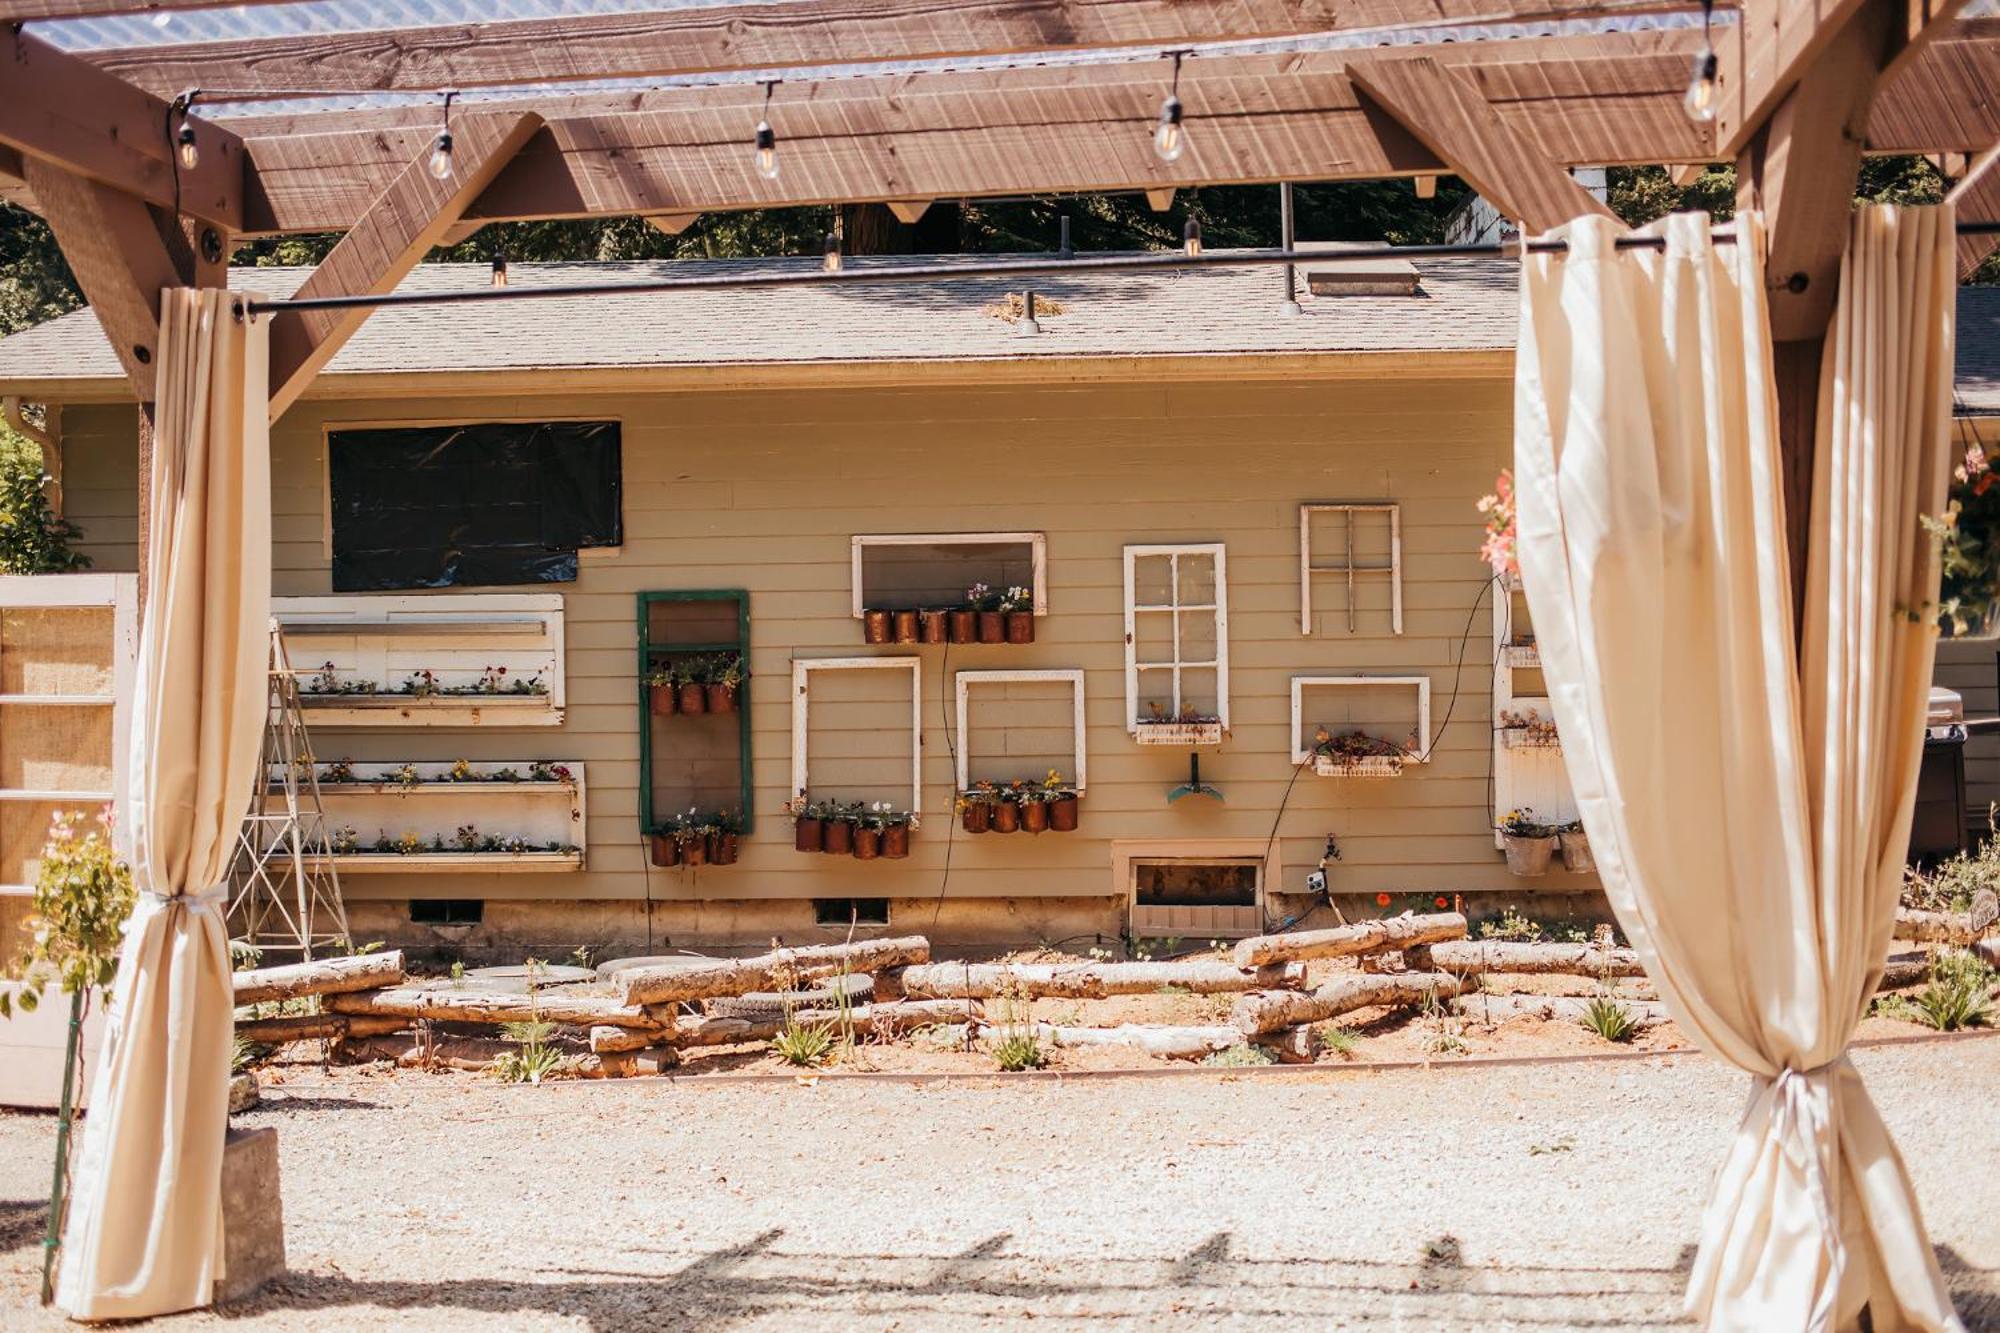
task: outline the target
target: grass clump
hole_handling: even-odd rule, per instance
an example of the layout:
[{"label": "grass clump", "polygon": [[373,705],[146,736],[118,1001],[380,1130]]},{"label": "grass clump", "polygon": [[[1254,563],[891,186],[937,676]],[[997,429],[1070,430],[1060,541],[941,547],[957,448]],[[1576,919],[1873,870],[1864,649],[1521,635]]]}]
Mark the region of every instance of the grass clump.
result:
[{"label": "grass clump", "polygon": [[1933,959],[1930,979],[1910,1002],[1917,1020],[1939,1031],[1953,1031],[1985,1024],[1991,1016],[1989,992],[1996,979],[1996,973],[1974,954],[1960,950],[1946,950]]},{"label": "grass clump", "polygon": [[1580,1021],[1583,1026],[1609,1042],[1622,1043],[1631,1041],[1638,1033],[1638,1021],[1630,1009],[1609,996],[1598,996],[1591,999]]},{"label": "grass clump", "polygon": [[1260,1046],[1246,1043],[1209,1053],[1203,1057],[1201,1063],[1208,1066],[1231,1068],[1262,1067],[1278,1063],[1277,1056]]},{"label": "grass clump", "polygon": [[999,1069],[1004,1072],[1018,1072],[1040,1068],[1045,1062],[1046,1058],[1040,1047],[1037,1037],[1030,1031],[1017,1031],[1001,1037],[991,1045],[991,1053]]},{"label": "grass clump", "polygon": [[551,1042],[556,1025],[537,1018],[503,1024],[501,1030],[504,1038],[517,1044],[517,1049],[499,1054],[491,1065],[493,1076],[503,1082],[537,1084],[562,1070],[567,1063],[562,1051]]},{"label": "grass clump", "polygon": [[786,1025],[771,1041],[771,1049],[788,1063],[800,1067],[818,1066],[828,1058],[834,1047],[834,1035],[830,1027],[824,1024],[800,1024],[788,1018]]},{"label": "grass clump", "polygon": [[1321,1027],[1319,1033],[1323,1046],[1328,1050],[1345,1058],[1352,1058],[1359,1049],[1361,1037],[1350,1029],[1330,1022]]}]

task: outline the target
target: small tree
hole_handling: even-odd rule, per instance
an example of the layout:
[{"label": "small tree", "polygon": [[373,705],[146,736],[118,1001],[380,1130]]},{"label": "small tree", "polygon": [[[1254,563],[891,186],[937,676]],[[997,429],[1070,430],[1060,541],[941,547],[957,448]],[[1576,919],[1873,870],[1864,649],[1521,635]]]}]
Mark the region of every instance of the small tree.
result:
[{"label": "small tree", "polygon": [[108,808],[98,813],[94,828],[83,828],[85,816],[78,811],[57,814],[42,852],[32,904],[30,949],[20,963],[23,980],[12,994],[0,989],[0,1016],[11,1017],[16,1004],[24,1013],[35,1009],[52,979],[71,1002],[45,1258],[42,1297],[44,1305],[52,1299],[54,1260],[62,1231],[75,1091],[81,1078],[80,1031],[93,992],[108,987],[116,971],[123,931],[136,900],[130,867],[116,857],[110,845],[111,824]]},{"label": "small tree", "polygon": [[0,574],[45,574],[74,572],[89,567],[90,558],[70,550],[70,543],[81,538],[82,530],[51,512],[39,447],[0,426]]}]

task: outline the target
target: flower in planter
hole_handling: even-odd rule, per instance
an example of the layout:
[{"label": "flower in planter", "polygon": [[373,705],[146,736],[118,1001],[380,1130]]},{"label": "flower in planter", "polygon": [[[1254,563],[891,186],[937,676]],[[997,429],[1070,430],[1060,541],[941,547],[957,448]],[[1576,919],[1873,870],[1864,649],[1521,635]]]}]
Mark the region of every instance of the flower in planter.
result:
[{"label": "flower in planter", "polygon": [[1497,578],[1517,578],[1519,574],[1516,507],[1513,480],[1510,469],[1503,469],[1496,478],[1495,492],[1484,497],[1477,503],[1477,511],[1486,516],[1485,537],[1480,550],[1481,558],[1488,564]]},{"label": "flower in planter", "polygon": [[352,825],[343,825],[330,830],[330,849],[334,855],[350,855],[359,852],[359,831]]},{"label": "flower in planter", "polygon": [[1393,900],[1391,894],[1387,892],[1378,892],[1375,899],[1377,907],[1386,908],[1391,905]]},{"label": "flower in planter", "polygon": [[503,767],[485,775],[484,780],[497,783],[518,783],[524,780],[519,770],[509,767]]},{"label": "flower in planter", "polygon": [[389,774],[389,780],[394,782],[403,787],[411,787],[422,784],[424,780],[415,764],[410,762],[406,762]]},{"label": "flower in planter", "polygon": [[453,761],[449,771],[448,780],[454,782],[467,782],[477,780],[470,760],[461,758]]},{"label": "flower in planter", "polygon": [[1032,605],[1032,593],[1030,589],[1017,585],[1009,587],[999,595],[995,609],[1004,612],[1012,612],[1030,609]]},{"label": "flower in planter", "polygon": [[439,682],[434,672],[428,669],[424,669],[407,676],[401,686],[400,693],[417,697],[427,697],[440,692]]},{"label": "flower in planter", "polygon": [[1982,445],[1973,442],[1953,475],[1943,516],[1925,516],[1920,521],[1938,544],[1941,578],[1936,618],[1943,637],[1986,636],[2000,617],[2000,483],[2000,472],[1994,471]]},{"label": "flower in planter", "polygon": [[1358,730],[1335,735],[1323,727],[1316,730],[1314,754],[1335,759],[1354,759],[1372,757],[1408,758],[1410,751],[1404,747]]},{"label": "flower in planter", "polygon": [[[549,761],[533,761],[530,766],[528,780],[535,782],[555,782],[567,785],[573,785],[575,780],[572,772],[567,766]],[[502,770],[507,773],[513,770]],[[517,777],[509,780],[520,780]]]},{"label": "flower in planter", "polygon": [[1507,837],[1538,839],[1555,836],[1558,831],[1557,827],[1538,820],[1531,809],[1525,807],[1508,812],[1498,822],[1498,830]]},{"label": "flower in planter", "polygon": [[975,582],[966,590],[966,602],[972,610],[1001,610],[1001,595],[995,593],[991,586],[984,582]]},{"label": "flower in planter", "polygon": [[396,853],[404,855],[415,855],[423,852],[423,843],[420,835],[414,831],[408,831],[396,840],[393,849]]},{"label": "flower in planter", "polygon": [[321,783],[334,784],[352,783],[357,780],[352,761],[345,759],[328,762],[320,779]]},{"label": "flower in planter", "polygon": [[481,836],[475,826],[468,823],[457,828],[453,838],[453,844],[460,851],[470,853],[480,851]]},{"label": "flower in planter", "polygon": [[745,673],[743,659],[740,654],[722,654],[713,659],[706,679],[708,683],[723,685],[733,687],[740,685]]}]

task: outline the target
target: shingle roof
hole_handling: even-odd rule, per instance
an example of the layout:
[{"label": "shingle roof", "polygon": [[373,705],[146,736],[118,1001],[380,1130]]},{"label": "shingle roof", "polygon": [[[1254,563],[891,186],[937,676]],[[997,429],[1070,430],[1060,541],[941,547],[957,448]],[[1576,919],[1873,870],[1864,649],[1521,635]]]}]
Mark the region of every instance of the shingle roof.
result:
[{"label": "shingle roof", "polygon": [[[1426,262],[1419,295],[1408,297],[1311,297],[1300,274],[1301,315],[1281,313],[1281,275],[1275,268],[1142,271],[1138,273],[656,293],[382,309],[373,314],[326,368],[325,375],[700,365],[1324,353],[1505,350],[1514,343],[1516,268],[1503,260]],[[93,315],[81,310],[0,341],[0,380],[113,380],[122,373]],[[818,268],[817,259],[512,264],[508,279],[514,287]],[[491,282],[486,264],[424,264],[402,283],[402,292],[478,288]],[[1028,337],[987,310],[1028,284],[1037,292],[1042,333]],[[290,294],[307,275],[301,268],[234,269],[231,285],[273,296]],[[850,258],[851,266],[912,260]]]}]

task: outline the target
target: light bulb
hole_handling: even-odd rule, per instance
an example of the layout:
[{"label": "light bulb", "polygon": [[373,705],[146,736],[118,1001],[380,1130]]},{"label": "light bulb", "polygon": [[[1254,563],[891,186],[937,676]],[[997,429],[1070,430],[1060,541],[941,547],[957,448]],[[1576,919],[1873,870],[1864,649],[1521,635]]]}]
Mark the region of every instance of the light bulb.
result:
[{"label": "light bulb", "polygon": [[775,132],[767,121],[760,121],[755,130],[755,162],[758,173],[766,180],[777,180],[779,172]]},{"label": "light bulb", "polygon": [[1200,224],[1196,218],[1190,216],[1184,226],[1183,234],[1185,254],[1191,258],[1200,256],[1203,250]]},{"label": "light bulb", "polygon": [[1705,47],[1695,57],[1692,77],[1684,99],[1684,109],[1689,118],[1698,122],[1711,122],[1716,118],[1718,97],[1717,76],[1718,62],[1716,54],[1711,48]]},{"label": "light bulb", "polygon": [[437,180],[443,180],[452,173],[452,132],[448,130],[438,130],[438,139],[430,148],[430,174]]},{"label": "light bulb", "polygon": [[839,272],[842,268],[842,257],[839,236],[833,232],[829,232],[825,235],[823,265],[825,272]]},{"label": "light bulb", "polygon": [[193,170],[198,166],[200,156],[195,131],[192,125],[183,122],[177,134],[178,156],[183,169]]},{"label": "light bulb", "polygon": [[1183,123],[1183,108],[1180,99],[1171,92],[1162,103],[1153,140],[1154,150],[1161,160],[1170,163],[1178,160],[1184,151],[1186,139]]}]

